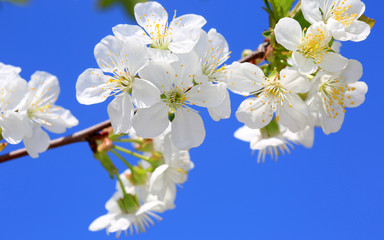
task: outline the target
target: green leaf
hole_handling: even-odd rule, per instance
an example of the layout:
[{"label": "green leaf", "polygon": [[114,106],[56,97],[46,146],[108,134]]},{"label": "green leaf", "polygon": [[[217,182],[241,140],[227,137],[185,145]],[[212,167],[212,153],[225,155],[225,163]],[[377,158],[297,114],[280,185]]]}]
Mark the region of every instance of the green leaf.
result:
[{"label": "green leaf", "polygon": [[12,3],[17,4],[24,4],[22,5],[29,3],[29,0],[3,0],[3,1]]},{"label": "green leaf", "polygon": [[98,3],[99,8],[104,9],[108,8],[114,5],[118,5],[122,6],[131,17],[134,17],[134,7],[137,3],[146,2],[146,0],[99,0]]},{"label": "green leaf", "polygon": [[98,5],[101,9],[107,8],[111,6],[115,3],[119,1],[117,0],[99,0]]},{"label": "green leaf", "polygon": [[369,18],[364,15],[362,15],[358,20],[362,21],[366,23],[371,27],[369,28],[373,28],[374,24],[375,24],[376,20]]},{"label": "green leaf", "polygon": [[[269,0],[271,3],[274,11],[279,19],[283,18],[284,17],[288,16],[289,13],[291,8],[292,8],[292,5],[295,0]],[[278,20],[277,18],[276,20]]]},{"label": "green leaf", "polygon": [[301,10],[295,15],[294,19],[298,21],[300,24],[302,28],[302,29],[306,28],[310,28],[309,27],[311,24],[307,21],[305,19],[303,15]]}]

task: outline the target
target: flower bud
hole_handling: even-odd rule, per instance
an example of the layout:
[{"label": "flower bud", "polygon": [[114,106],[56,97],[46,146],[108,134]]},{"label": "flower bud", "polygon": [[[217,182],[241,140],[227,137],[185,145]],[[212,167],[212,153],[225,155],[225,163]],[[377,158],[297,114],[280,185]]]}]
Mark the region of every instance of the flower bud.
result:
[{"label": "flower bud", "polygon": [[250,49],[246,49],[244,50],[243,51],[241,57],[242,55],[242,59],[243,58],[253,53],[254,52]]}]

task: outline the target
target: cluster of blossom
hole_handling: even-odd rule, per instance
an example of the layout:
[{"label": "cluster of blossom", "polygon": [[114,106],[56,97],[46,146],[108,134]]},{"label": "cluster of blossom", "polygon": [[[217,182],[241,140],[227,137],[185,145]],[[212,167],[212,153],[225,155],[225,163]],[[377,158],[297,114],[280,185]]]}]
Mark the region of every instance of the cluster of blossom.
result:
[{"label": "cluster of blossom", "polygon": [[[107,214],[100,217],[93,221],[89,227],[90,231],[96,231],[106,229],[107,233],[115,233],[118,238],[122,232],[133,234],[135,232],[144,232],[147,227],[154,224],[154,220],[161,220],[158,214],[175,207],[174,203],[176,196],[176,185],[182,185],[187,179],[188,171],[192,169],[194,166],[190,159],[188,151],[179,149],[175,147],[171,139],[170,127],[162,134],[152,139],[144,139],[137,136],[134,130],[131,130],[129,134],[130,138],[129,141],[134,142],[135,149],[144,152],[145,158],[139,162],[138,166],[129,166],[129,169],[117,176],[116,192],[106,204]],[[120,156],[116,151],[112,150],[115,155]]]},{"label": "cluster of blossom", "polygon": [[282,18],[276,25],[274,32],[276,41],[291,52],[291,58],[287,61],[292,65],[278,72],[272,72],[267,78],[259,67],[248,63],[232,65],[231,71],[238,73],[233,80],[234,84],[229,86],[240,93],[254,95],[242,103],[236,113],[237,119],[247,125],[235,132],[235,137],[245,141],[249,141],[253,150],[259,150],[259,159],[264,160],[266,153],[276,157],[282,153],[289,152],[290,142],[301,144],[307,147],[312,147],[314,135],[313,127],[321,127],[326,135],[340,130],[345,114],[345,108],[357,107],[363,103],[368,89],[366,84],[358,80],[362,77],[363,69],[361,63],[355,60],[349,60],[338,53],[339,43],[333,40],[345,41],[349,40],[357,42],[366,39],[370,32],[370,26],[366,23],[358,20],[365,10],[365,5],[359,0],[301,0],[301,10],[306,20],[312,25],[307,29],[302,29],[300,23],[291,18]]},{"label": "cluster of blossom", "polygon": [[156,2],[138,3],[134,9],[137,22],[141,27],[133,25],[118,25],[113,28],[114,36],[108,36],[95,46],[94,54],[100,69],[88,69],[79,76],[76,86],[78,101],[83,104],[93,104],[102,102],[111,95],[115,98],[108,106],[108,114],[116,134],[122,133],[127,134],[132,127],[142,138],[154,138],[163,132],[171,124],[172,140],[178,148],[185,150],[201,145],[205,137],[205,128],[198,111],[194,109],[193,105],[207,108],[212,118],[216,120],[229,117],[230,113],[229,95],[225,83],[221,82],[226,76],[226,68],[221,66],[229,58],[228,44],[222,36],[213,29],[207,33],[200,28],[206,23],[204,18],[198,15],[188,14],[177,18],[173,16],[172,22],[168,23],[168,15],[163,6]]},{"label": "cluster of blossom", "polygon": [[47,130],[54,133],[64,133],[66,129],[77,125],[78,121],[69,111],[55,104],[59,95],[60,89],[58,79],[54,76],[46,72],[37,71],[31,77],[29,83],[20,77],[21,68],[0,63],[0,81],[1,97],[0,106],[1,112],[0,121],[1,135],[9,144],[16,144],[23,141],[29,155],[34,158],[37,158],[39,153],[46,151],[49,147],[50,139],[48,135],[42,128],[43,127]]}]

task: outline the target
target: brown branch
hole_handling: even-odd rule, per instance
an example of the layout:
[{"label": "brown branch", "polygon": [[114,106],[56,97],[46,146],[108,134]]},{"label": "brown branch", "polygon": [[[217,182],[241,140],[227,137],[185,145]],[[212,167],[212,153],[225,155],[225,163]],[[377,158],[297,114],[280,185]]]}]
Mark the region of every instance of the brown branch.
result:
[{"label": "brown branch", "polygon": [[[108,120],[75,133],[71,135],[55,139],[51,141],[48,149],[51,149],[78,142],[88,141],[91,142],[93,137],[97,136],[100,131],[111,126],[111,122]],[[259,45],[258,49],[249,55],[239,60],[240,63],[253,61],[257,59],[262,59],[264,61],[267,50],[268,45],[269,47],[269,42],[266,41]],[[0,156],[0,163],[2,163],[18,158],[28,155],[28,154],[25,148],[19,149]]]},{"label": "brown branch", "polygon": [[[87,141],[91,136],[95,135],[102,130],[106,128],[111,126],[111,122],[108,120],[82,130],[71,135],[55,139],[50,142],[50,145],[48,149],[56,148],[62,146],[78,142]],[[21,157],[28,155],[26,148],[22,148],[24,149],[19,149],[6,154],[0,156],[0,163],[2,163]]]},{"label": "brown branch", "polygon": [[266,41],[259,45],[259,47],[255,51],[239,60],[237,61],[241,63],[255,61],[253,60],[260,59],[265,59],[267,51],[267,49],[270,44],[268,41]]}]

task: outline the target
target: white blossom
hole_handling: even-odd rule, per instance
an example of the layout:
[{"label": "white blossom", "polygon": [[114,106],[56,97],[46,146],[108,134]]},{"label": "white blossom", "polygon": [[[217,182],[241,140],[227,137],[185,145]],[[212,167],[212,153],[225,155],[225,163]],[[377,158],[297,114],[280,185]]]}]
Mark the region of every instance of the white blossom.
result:
[{"label": "white blossom", "polygon": [[305,74],[311,74],[316,72],[319,67],[326,71],[333,72],[342,71],[347,64],[348,60],[339,54],[332,51],[328,44],[332,38],[331,32],[328,30],[323,22],[317,22],[310,26],[306,32],[302,30],[301,26],[296,20],[289,18],[281,18],[275,28],[276,41],[287,49],[293,51],[292,58],[294,66],[301,72]]},{"label": "white blossom", "polygon": [[205,130],[203,122],[200,116],[196,110],[192,109],[189,105],[196,105],[202,107],[215,107],[223,102],[225,94],[221,93],[226,90],[222,85],[204,82],[198,74],[198,68],[197,57],[193,54],[178,55],[180,61],[169,64],[161,61],[152,61],[144,68],[139,72],[140,76],[150,81],[160,89],[160,93],[158,96],[159,101],[151,107],[138,109],[133,118],[133,125],[138,135],[144,138],[152,138],[164,132],[171,120],[171,134],[174,144],[180,149],[186,150],[201,145],[205,137]]},{"label": "white blossom", "polygon": [[9,143],[16,144],[20,142],[28,130],[28,126],[24,122],[24,116],[18,112],[18,107],[25,96],[27,92],[27,82],[21,78],[19,74],[21,70],[20,68],[0,63],[0,115],[0,125],[2,137]]},{"label": "white blossom", "polygon": [[149,45],[148,49],[151,59],[156,60],[162,60],[170,62],[178,60],[177,56],[173,53],[186,53],[191,52],[199,38],[201,27],[205,25],[206,21],[202,16],[191,14],[184,15],[176,18],[176,11],[171,23],[168,22],[168,14],[162,5],[157,2],[147,2],[145,3],[139,3],[135,5],[134,10],[136,21],[142,28],[138,26],[125,24],[121,24],[114,27],[113,31],[116,36],[121,39],[131,38],[135,38],[145,44]]},{"label": "white blossom", "polygon": [[[200,38],[195,47],[195,49],[198,55],[201,66],[203,77],[206,77],[207,81],[208,81],[223,85],[226,89],[227,68],[224,64],[229,57],[230,52],[228,44],[224,37],[221,34],[217,33],[216,29],[210,29],[208,33],[203,30],[200,31]],[[230,117],[231,111],[230,98],[227,90],[223,92],[225,94],[223,102],[219,106],[215,107],[208,108],[208,111],[213,120],[218,121],[221,119],[226,119]]]},{"label": "white blossom", "polygon": [[308,78],[299,74],[294,68],[285,68],[278,74],[274,74],[268,78],[264,76],[263,71],[254,64],[246,63],[241,64],[234,62],[230,69],[230,81],[228,87],[235,92],[246,95],[252,94],[254,96],[243,101],[236,112],[236,116],[239,121],[251,128],[261,128],[269,124],[275,114],[278,122],[295,133],[307,125],[307,120],[309,115],[307,106],[296,93],[307,93],[310,84]]},{"label": "white blossom", "polygon": [[301,7],[305,19],[312,24],[319,22],[324,22],[327,28],[331,31],[332,35],[336,40],[345,41],[349,40],[357,42],[360,41],[365,40],[370,33],[370,26],[365,22],[358,20],[363,14],[365,10],[365,4],[359,0],[302,0]]},{"label": "white blossom", "polygon": [[47,130],[54,133],[62,133],[66,131],[66,129],[78,125],[78,120],[72,115],[70,111],[65,109],[60,106],[55,105],[60,92],[58,78],[46,72],[36,71],[31,77],[31,79],[28,83],[28,92],[22,103],[17,110],[25,117],[25,122],[28,126],[28,130],[23,137],[23,141],[29,155],[34,158],[38,157],[38,154],[46,151],[49,145],[50,139],[48,135],[41,127],[43,127]]},{"label": "white blossom", "polygon": [[114,96],[114,100],[108,105],[108,114],[112,124],[113,129],[116,134],[125,133],[129,132],[134,111],[134,104],[137,107],[148,107],[159,101],[159,90],[150,82],[137,76],[138,71],[147,65],[148,60],[146,47],[133,39],[129,39],[122,41],[113,36],[106,36],[95,48],[95,55],[100,69],[89,68],[79,76],[76,86],[76,95],[79,102],[88,105],[103,102],[110,96]]},{"label": "white blossom", "polygon": [[313,117],[312,121],[313,125],[322,127],[323,131],[327,134],[339,131],[344,120],[345,111],[345,107],[351,108],[360,106],[364,102],[366,93],[368,89],[367,85],[364,82],[358,81],[362,76],[363,70],[362,64],[355,60],[349,60],[347,67],[342,72],[336,73],[319,72],[311,81],[311,89],[307,100],[311,114]]},{"label": "white blossom", "polygon": [[277,129],[278,133],[271,136],[268,135],[268,132],[265,132],[261,129],[252,129],[246,126],[241,127],[235,132],[234,136],[239,139],[243,141],[250,142],[250,148],[253,150],[259,150],[257,162],[264,162],[266,155],[270,155],[271,158],[276,160],[280,154],[290,153],[290,152],[294,147],[292,143],[299,145],[300,144],[308,148],[312,147],[314,139],[314,129],[309,126],[304,127],[304,128],[296,133],[294,133],[285,128],[280,124]]},{"label": "white blossom", "polygon": [[162,209],[165,210],[174,208],[174,202],[176,195],[176,185],[180,185],[184,183],[187,179],[188,172],[194,167],[193,163],[190,160],[189,152],[184,150],[180,150],[175,146],[171,140],[170,133],[167,133],[164,138],[162,135],[159,140],[157,137],[153,139],[154,142],[155,150],[162,152],[164,163],[158,166],[152,174],[149,181],[150,187],[150,193],[156,195],[160,201],[164,203]]},{"label": "white blossom", "polygon": [[[128,230],[132,236],[133,233],[144,232],[149,226],[154,224],[154,219],[161,220],[161,217],[156,214],[156,209],[164,203],[157,201],[146,201],[138,198],[135,186],[128,186],[124,188],[127,194],[124,196],[123,192],[119,189],[106,204],[105,207],[108,213],[95,219],[89,226],[89,231],[98,231],[106,228],[107,234],[116,232],[116,237],[120,236],[123,231],[128,235]],[[124,203],[124,197],[126,201]]]}]

